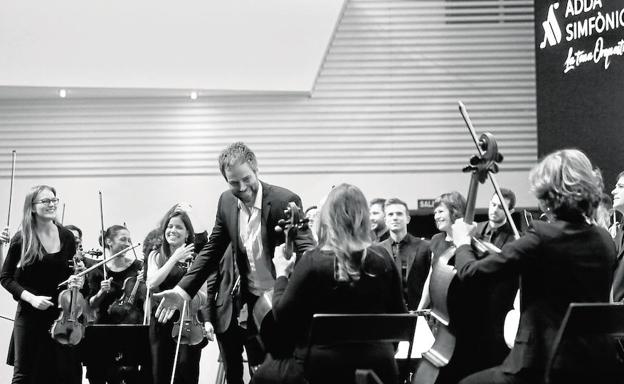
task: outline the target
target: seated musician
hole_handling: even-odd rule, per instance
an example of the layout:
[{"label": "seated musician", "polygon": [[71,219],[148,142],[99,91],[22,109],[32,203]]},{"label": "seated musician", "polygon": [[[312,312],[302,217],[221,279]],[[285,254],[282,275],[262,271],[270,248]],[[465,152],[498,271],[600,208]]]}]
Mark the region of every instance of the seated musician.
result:
[{"label": "seated musician", "polygon": [[[187,271],[188,263],[193,261],[195,247],[201,248],[205,244],[206,236],[200,244],[195,246],[195,232],[189,215],[190,207],[183,205],[178,205],[163,219],[160,235],[163,240],[160,248],[149,253],[148,261],[147,284],[151,291],[157,292],[174,287]],[[159,323],[153,316],[150,325],[150,345],[152,357],[152,376],[154,384],[165,383],[170,383],[172,374],[176,348],[177,334],[173,337],[174,320],[172,319],[165,323]],[[199,377],[199,366],[202,348],[208,343],[206,338],[196,345],[180,345],[178,358],[174,375],[174,383],[198,383]],[[205,284],[198,294],[199,306],[204,310],[199,314],[202,328],[208,319],[208,315],[205,310],[207,302]],[[207,338],[212,341],[214,337],[211,326],[208,322]],[[194,312],[193,316],[199,315]]]},{"label": "seated musician", "polygon": [[398,375],[393,344],[383,344],[312,348],[305,368],[303,364],[307,351],[308,331],[314,313],[401,313],[406,311],[402,295],[400,277],[392,259],[381,245],[372,245],[368,205],[362,192],[354,185],[342,184],[333,188],[320,210],[318,230],[319,245],[302,256],[293,271],[295,258],[286,259],[283,246],[276,248],[273,260],[277,277],[273,299],[273,312],[279,324],[289,324],[292,328],[297,347],[292,358],[281,360],[267,360],[252,378],[252,383],[300,383],[307,379],[311,383],[354,383],[356,368],[369,368],[374,370],[384,383],[396,383]]},{"label": "seated musician", "polygon": [[[96,317],[95,324],[123,324],[136,323],[128,319],[138,317],[142,320],[142,300],[138,300],[134,309],[141,315],[137,316],[127,311],[121,312],[117,310],[117,306],[113,305],[124,293],[123,289],[124,281],[128,278],[137,276],[143,267],[143,262],[137,258],[131,250],[109,262],[103,267],[95,269],[88,274],[87,281],[89,291],[86,298]],[[115,362],[89,358],[86,362],[88,380],[93,384],[118,382],[118,373],[115,369]],[[131,238],[128,229],[120,225],[114,225],[106,229],[102,243],[105,249],[107,258],[131,246]],[[106,280],[104,276],[104,268],[106,268]]]},{"label": "seated musician", "polygon": [[[491,276],[511,276],[515,273],[520,273],[522,286],[520,324],[514,346],[502,365],[473,374],[462,380],[460,384],[493,383],[544,383],[545,369],[556,335],[568,306],[572,302],[606,302],[609,298],[610,283],[615,261],[615,248],[608,231],[593,224],[590,218],[599,203],[603,184],[588,158],[579,150],[559,150],[547,156],[533,168],[529,176],[531,191],[538,200],[539,206],[549,217],[549,222],[534,222],[533,227],[521,238],[504,246],[501,253],[492,253],[479,260],[470,244],[474,226],[458,221],[453,226],[453,240],[458,248],[456,254],[456,267],[458,276],[466,282],[483,280]],[[569,383],[609,382],[602,371],[592,371],[593,363],[587,356],[604,362],[614,356],[614,350],[601,345],[584,355],[586,360],[569,365],[567,360],[557,360],[556,365],[562,382]],[[576,345],[575,352],[580,352],[580,345]]]}]

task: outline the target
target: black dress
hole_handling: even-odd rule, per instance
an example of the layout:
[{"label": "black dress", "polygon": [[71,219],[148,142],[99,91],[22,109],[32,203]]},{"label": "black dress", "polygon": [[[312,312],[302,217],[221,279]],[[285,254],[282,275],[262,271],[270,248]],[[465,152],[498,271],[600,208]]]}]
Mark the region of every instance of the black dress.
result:
[{"label": "black dress", "polygon": [[[82,371],[75,347],[61,345],[52,339],[49,332],[52,324],[59,314],[57,303],[59,291],[57,285],[68,278],[72,272],[69,263],[75,253],[75,242],[72,232],[57,225],[61,247],[59,252],[49,254],[42,248],[42,258],[26,266],[20,266],[22,240],[20,232],[12,239],[0,277],[0,284],[10,292],[18,303],[13,330],[14,362],[14,373],[12,383],[26,383],[31,384],[46,383],[64,383],[77,384],[81,382]],[[36,309],[19,298],[24,290],[38,296],[50,296],[54,305],[44,311]]]},{"label": "black dress", "polygon": [[308,381],[312,383],[353,383],[355,378],[355,369],[364,366],[372,368],[384,383],[396,383],[398,379],[398,371],[394,355],[394,346],[386,343],[364,344],[355,346],[312,347],[305,370],[303,365],[308,349],[308,333],[312,318],[315,313],[401,313],[406,312],[399,273],[394,262],[383,247],[379,245],[373,245],[367,249],[367,255],[364,261],[360,279],[355,282],[338,282],[335,277],[335,255],[331,252],[314,249],[305,253],[297,264],[289,281],[286,277],[279,277],[275,283],[273,302],[273,313],[279,326],[289,328],[297,343],[293,357],[289,359],[265,362],[253,377],[253,383],[295,383]]}]

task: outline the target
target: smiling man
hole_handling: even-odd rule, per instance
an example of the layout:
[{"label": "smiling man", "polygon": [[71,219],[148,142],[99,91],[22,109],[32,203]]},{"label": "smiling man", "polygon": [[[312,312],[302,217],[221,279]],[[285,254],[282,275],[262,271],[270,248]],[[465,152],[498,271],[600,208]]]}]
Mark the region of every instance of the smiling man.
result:
[{"label": "smiling man", "polygon": [[[615,224],[615,235],[614,239],[617,250],[617,259],[618,265],[614,277],[612,291],[612,299],[616,302],[620,302],[624,300],[624,264],[622,261],[624,254],[624,233],[622,223],[618,224]],[[613,196],[613,209],[622,213],[624,213],[624,171],[618,175],[615,187],[611,192]]]},{"label": "smiling man", "polygon": [[[275,271],[272,261],[275,247],[284,242],[284,234],[274,232],[279,220],[285,218],[284,210],[288,207],[288,202],[293,202],[301,208],[301,200],[298,195],[284,188],[259,181],[256,156],[243,142],[236,142],[227,147],[219,156],[219,168],[230,189],[222,193],[219,199],[215,224],[207,243],[200,252],[186,276],[181,280],[175,288],[154,296],[157,300],[163,298],[157,310],[157,315],[160,321],[165,321],[173,315],[176,309],[181,307],[183,300],[194,296],[204,282],[208,279],[209,300],[215,289],[217,270],[226,250],[230,245],[235,268],[240,275],[240,293],[243,302],[247,304],[250,314],[258,298],[268,291],[272,290],[275,282]],[[226,368],[227,383],[242,383],[242,362],[241,357],[243,341],[255,335],[256,329],[250,317],[247,322],[247,330],[243,330],[234,319],[229,328],[224,334],[217,336]],[[300,230],[295,240],[295,249],[298,255],[315,245],[310,230]],[[216,307],[210,315],[218,317],[220,313],[235,313],[232,311],[225,311],[225,307],[232,306],[231,294],[217,296]],[[256,365],[262,362],[264,356],[252,356],[248,349],[248,357],[250,365]],[[234,293],[238,287],[234,279],[229,279],[231,286],[225,291]]]},{"label": "smiling man", "polygon": [[398,269],[401,273],[405,299],[409,310],[416,310],[421,299],[424,285],[428,275],[431,263],[431,255],[429,247],[429,242],[416,237],[407,232],[407,225],[410,220],[409,210],[407,204],[403,201],[397,198],[391,198],[386,201],[384,205],[386,226],[389,228],[390,237],[381,243],[389,252],[393,257]]}]

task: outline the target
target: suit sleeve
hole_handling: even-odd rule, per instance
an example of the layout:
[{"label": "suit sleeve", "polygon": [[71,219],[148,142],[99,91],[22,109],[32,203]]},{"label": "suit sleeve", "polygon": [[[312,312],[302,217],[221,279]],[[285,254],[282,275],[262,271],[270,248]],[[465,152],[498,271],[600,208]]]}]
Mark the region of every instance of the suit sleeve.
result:
[{"label": "suit sleeve", "polygon": [[290,279],[282,276],[277,279],[274,288],[273,303],[273,315],[276,321],[283,324],[299,324],[306,316],[306,308],[313,308],[311,295],[313,285],[312,254],[306,252],[292,272]]},{"label": "suit sleeve", "polygon": [[[213,281],[209,284],[214,284],[218,272],[219,262],[230,243],[230,239],[225,220],[225,214],[223,204],[223,194],[219,200],[215,224],[207,242],[201,250],[187,273],[178,284],[191,297],[195,296],[203,284],[210,278]],[[212,288],[208,286],[208,291]]]},{"label": "suit sleeve", "polygon": [[492,274],[508,275],[512,277],[519,273],[524,266],[532,261],[537,255],[540,243],[540,239],[536,232],[532,229],[523,237],[505,245],[502,249],[500,253],[492,253],[481,259],[477,259],[474,251],[471,246],[467,245],[460,246],[456,251],[456,264],[457,276],[462,280],[468,280]]},{"label": "suit sleeve", "polygon": [[21,237],[17,233],[11,241],[2,269],[0,276],[0,284],[10,293],[16,301],[19,301],[21,294],[25,289],[19,284],[15,278],[15,274],[17,270],[17,266],[21,258]]}]

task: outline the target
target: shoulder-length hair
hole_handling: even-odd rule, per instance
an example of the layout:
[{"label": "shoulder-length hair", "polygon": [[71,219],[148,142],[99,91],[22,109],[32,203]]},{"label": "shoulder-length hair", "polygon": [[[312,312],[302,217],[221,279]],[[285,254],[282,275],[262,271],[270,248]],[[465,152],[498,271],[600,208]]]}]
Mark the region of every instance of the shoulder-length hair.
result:
[{"label": "shoulder-length hair", "polygon": [[371,245],[371,229],[368,204],[365,197],[359,188],[353,185],[343,183],[332,189],[328,195],[320,211],[318,229],[319,248],[329,249],[335,253],[337,260],[337,281],[357,281],[360,277],[361,266],[364,260],[355,255]]},{"label": "shoulder-length hair", "polygon": [[465,214],[466,206],[466,200],[460,192],[453,191],[448,193],[444,193],[434,200],[434,209],[441,205],[443,205],[449,210],[450,216],[452,222],[459,218],[463,218]]},{"label": "shoulder-length hair", "polygon": [[175,217],[179,217],[182,221],[188,233],[188,235],[185,241],[185,245],[192,244],[194,241],[194,230],[191,221],[189,217],[185,212],[180,211],[176,211],[169,214],[166,218],[162,220],[162,224],[160,230],[160,236],[162,240],[162,243],[160,251],[156,257],[155,261],[159,268],[168,260],[172,253],[169,243],[166,240],[165,234],[168,225],[171,219]]},{"label": "shoulder-length hair", "polygon": [[23,216],[20,229],[22,241],[20,265],[25,266],[42,259],[43,255],[42,245],[35,231],[36,225],[36,212],[33,208],[34,202],[39,193],[48,190],[52,192],[56,198],[57,194],[55,188],[47,185],[39,185],[32,187],[25,197],[23,209]]},{"label": "shoulder-length hair", "polygon": [[582,221],[591,217],[598,206],[601,198],[603,183],[600,172],[595,170],[587,157],[582,151],[575,149],[564,149],[549,154],[532,169],[529,176],[530,190],[546,210],[550,211],[558,219],[569,221]]}]

